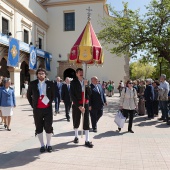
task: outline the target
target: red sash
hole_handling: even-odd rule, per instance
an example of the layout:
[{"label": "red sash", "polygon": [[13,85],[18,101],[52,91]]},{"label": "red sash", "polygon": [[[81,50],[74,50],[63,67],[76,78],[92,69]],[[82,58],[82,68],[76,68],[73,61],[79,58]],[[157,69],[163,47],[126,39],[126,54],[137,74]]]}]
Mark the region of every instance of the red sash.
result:
[{"label": "red sash", "polygon": [[[84,98],[84,92],[82,92],[82,98],[79,102],[79,104],[83,104],[83,101],[86,103],[84,104],[88,104],[89,100]],[[83,99],[84,99],[84,100],[83,100]]]},{"label": "red sash", "polygon": [[50,105],[49,104],[45,105],[42,101],[42,100],[44,97],[44,95],[41,95],[38,99],[37,108],[48,108]]}]

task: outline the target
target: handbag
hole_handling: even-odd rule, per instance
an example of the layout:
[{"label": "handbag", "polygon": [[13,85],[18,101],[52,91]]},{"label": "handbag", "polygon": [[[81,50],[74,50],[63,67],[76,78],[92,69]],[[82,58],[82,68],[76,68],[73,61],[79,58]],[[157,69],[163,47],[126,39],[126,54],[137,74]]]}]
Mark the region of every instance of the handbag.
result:
[{"label": "handbag", "polygon": [[119,128],[123,128],[126,118],[125,118],[120,110],[119,110],[116,115],[115,118],[114,122],[116,123]]}]

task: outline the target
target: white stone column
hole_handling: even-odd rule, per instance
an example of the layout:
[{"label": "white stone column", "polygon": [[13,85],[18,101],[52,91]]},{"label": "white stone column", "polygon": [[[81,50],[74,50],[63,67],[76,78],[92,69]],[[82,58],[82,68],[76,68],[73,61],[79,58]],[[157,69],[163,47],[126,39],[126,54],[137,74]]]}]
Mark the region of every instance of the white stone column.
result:
[{"label": "white stone column", "polygon": [[8,70],[10,73],[11,82],[14,83],[15,91],[15,95],[16,97],[20,96],[20,86],[21,88],[20,81],[20,75],[21,69],[17,68],[9,67]]},{"label": "white stone column", "polygon": [[37,79],[36,72],[35,70],[29,70],[30,77],[30,81],[32,81],[36,79]]}]

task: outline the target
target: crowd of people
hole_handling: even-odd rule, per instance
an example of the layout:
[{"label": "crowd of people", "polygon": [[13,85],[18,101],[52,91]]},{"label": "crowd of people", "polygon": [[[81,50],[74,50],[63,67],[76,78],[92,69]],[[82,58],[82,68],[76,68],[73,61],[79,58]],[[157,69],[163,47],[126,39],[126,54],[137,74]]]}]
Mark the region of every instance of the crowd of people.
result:
[{"label": "crowd of people", "polygon": [[[109,82],[104,82],[103,80],[102,84],[102,88],[104,92],[106,95],[106,96],[111,97],[114,95],[115,86],[114,81],[109,80]],[[99,82],[101,81],[98,81],[99,85],[100,83]]]},{"label": "crowd of people", "polygon": [[[168,82],[166,80],[166,75],[162,74],[159,80],[153,80],[149,78],[145,80],[134,80],[136,81],[129,80],[126,82],[126,86],[121,90],[120,105],[120,109],[125,117],[128,118],[129,116],[129,122],[128,131],[132,133],[134,133],[134,131],[132,131],[132,126],[133,118],[136,112],[139,116],[147,115],[146,118],[147,120],[154,119],[154,117],[158,117],[159,110],[161,110],[161,118],[157,119],[160,121],[166,122],[168,126],[169,125],[170,125],[169,115],[170,109],[170,86]],[[121,130],[118,126],[118,130],[120,131]]]},{"label": "crowd of people", "polygon": [[[53,117],[60,113],[60,102],[63,102],[65,107],[65,117],[68,122],[70,122],[70,116],[73,120],[74,134],[74,138],[73,142],[76,144],[79,143],[79,135],[78,131],[80,124],[81,116],[83,120],[82,129],[85,133],[85,146],[90,148],[94,147],[89,136],[90,125],[89,119],[90,117],[93,132],[96,133],[98,130],[98,122],[102,116],[104,107],[107,103],[106,96],[110,97],[114,95],[115,85],[113,81],[105,82],[103,80],[102,85],[96,76],[91,78],[91,83],[84,79],[83,74],[83,69],[79,68],[76,71],[76,78],[73,80],[68,77],[67,76],[63,82],[60,77],[56,76],[56,80],[52,81],[49,81],[46,76],[47,74],[45,69],[40,68],[36,71],[37,79],[29,83],[26,80],[21,87],[21,94],[23,98],[24,94],[33,109],[33,114],[35,125],[35,135],[37,135],[41,146],[39,151],[42,153],[46,151],[52,152],[51,137],[53,133],[53,129],[52,125],[53,121]],[[134,115],[137,114],[140,116],[147,115],[145,119],[152,119],[158,116],[159,109],[163,115],[158,119],[170,125],[169,116],[168,114],[169,110],[170,91],[169,84],[166,80],[166,75],[160,75],[160,80],[154,80],[150,79],[142,80],[134,80],[136,81],[129,80],[125,83],[121,80],[117,88],[120,95],[120,109],[123,115],[127,119],[129,117],[128,132],[134,133],[132,127]],[[16,105],[14,89],[9,78],[0,77],[0,115],[5,128],[9,131],[11,131],[10,125],[11,121],[11,117],[13,114],[13,109]],[[46,146],[45,144],[43,136],[43,129],[46,133]],[[55,110],[53,114],[52,103],[55,102]],[[70,115],[70,110],[72,106],[72,115]],[[121,131],[120,126],[117,131]]]}]

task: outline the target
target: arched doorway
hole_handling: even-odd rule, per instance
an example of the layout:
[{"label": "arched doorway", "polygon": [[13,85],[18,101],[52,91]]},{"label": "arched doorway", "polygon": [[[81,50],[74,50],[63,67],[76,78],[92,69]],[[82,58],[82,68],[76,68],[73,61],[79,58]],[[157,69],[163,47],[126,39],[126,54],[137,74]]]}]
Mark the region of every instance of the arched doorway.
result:
[{"label": "arched doorway", "polygon": [[75,79],[76,77],[76,73],[74,69],[70,68],[69,68],[65,70],[63,74],[64,81],[66,77],[67,77]]},{"label": "arched doorway", "polygon": [[24,61],[23,61],[20,67],[21,70],[20,75],[20,81],[21,87],[25,80],[26,81],[30,82],[30,80],[29,68],[28,64]]},{"label": "arched doorway", "polygon": [[3,57],[0,63],[0,76],[7,77],[9,78],[10,76],[10,74],[8,70],[7,63],[6,59],[4,58]]}]

